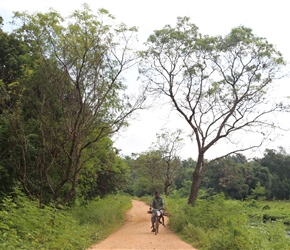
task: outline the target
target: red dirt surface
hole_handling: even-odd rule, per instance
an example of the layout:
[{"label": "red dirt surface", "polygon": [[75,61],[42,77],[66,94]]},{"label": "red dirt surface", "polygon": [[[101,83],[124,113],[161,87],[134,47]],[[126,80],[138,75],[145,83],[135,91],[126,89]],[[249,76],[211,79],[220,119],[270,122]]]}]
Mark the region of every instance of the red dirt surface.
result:
[{"label": "red dirt surface", "polygon": [[[160,225],[159,229],[159,233],[156,235],[151,232],[151,225],[150,218],[151,214],[146,213],[150,207],[143,202],[135,200],[132,200],[132,208],[127,212],[126,217],[126,221],[124,225],[118,230],[103,241],[99,243],[94,245],[87,250],[105,249],[116,250],[133,249],[137,250],[145,249],[168,250],[174,249],[185,250],[197,250],[188,244],[183,241],[167,227]],[[165,226],[168,221],[168,217],[165,217]]]}]

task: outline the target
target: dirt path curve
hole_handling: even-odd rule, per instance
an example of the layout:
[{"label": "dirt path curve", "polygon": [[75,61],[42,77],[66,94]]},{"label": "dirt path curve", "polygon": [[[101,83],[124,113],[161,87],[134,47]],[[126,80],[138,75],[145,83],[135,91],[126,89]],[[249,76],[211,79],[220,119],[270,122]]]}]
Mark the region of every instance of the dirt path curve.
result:
[{"label": "dirt path curve", "polygon": [[[126,222],[121,228],[106,239],[98,244],[92,246],[89,250],[104,249],[116,250],[133,249],[145,249],[168,250],[172,249],[187,250],[197,250],[190,245],[184,242],[167,227],[159,226],[159,234],[155,235],[155,234],[151,232],[150,214],[147,213],[149,207],[143,202],[135,200],[132,200],[133,207],[127,212],[126,217]],[[168,218],[165,217],[165,226],[167,223]]]}]

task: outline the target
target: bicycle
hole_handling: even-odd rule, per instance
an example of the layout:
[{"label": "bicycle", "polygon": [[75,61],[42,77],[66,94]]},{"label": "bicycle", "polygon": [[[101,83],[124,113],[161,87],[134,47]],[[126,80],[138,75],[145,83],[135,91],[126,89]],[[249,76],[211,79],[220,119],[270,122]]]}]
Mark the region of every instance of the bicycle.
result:
[{"label": "bicycle", "polygon": [[155,234],[156,236],[159,231],[159,224],[163,224],[159,221],[162,219],[162,209],[153,209],[152,213],[154,214],[153,217],[153,227]]}]

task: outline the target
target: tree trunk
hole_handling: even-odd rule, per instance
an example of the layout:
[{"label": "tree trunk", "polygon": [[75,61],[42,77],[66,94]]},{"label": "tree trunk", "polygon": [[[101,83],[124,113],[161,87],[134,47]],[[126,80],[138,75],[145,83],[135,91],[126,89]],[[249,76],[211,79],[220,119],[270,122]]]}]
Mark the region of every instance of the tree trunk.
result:
[{"label": "tree trunk", "polygon": [[169,195],[169,188],[172,184],[173,183],[167,180],[166,181],[164,187],[164,193],[166,197]]},{"label": "tree trunk", "polygon": [[73,195],[75,192],[75,190],[76,182],[73,182],[72,186],[69,191],[63,199],[61,204],[64,206],[70,199]]},{"label": "tree trunk", "polygon": [[188,204],[194,206],[195,204],[196,198],[197,200],[200,185],[202,178],[202,174],[199,173],[199,170],[198,172],[197,169],[193,172],[193,177],[191,189],[190,195],[188,200]]}]

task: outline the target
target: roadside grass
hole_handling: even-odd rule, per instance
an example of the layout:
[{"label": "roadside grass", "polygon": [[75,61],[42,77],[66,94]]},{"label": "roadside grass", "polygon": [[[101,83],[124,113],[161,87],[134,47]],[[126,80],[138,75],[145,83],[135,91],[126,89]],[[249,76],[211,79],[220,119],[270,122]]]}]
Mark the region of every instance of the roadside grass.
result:
[{"label": "roadside grass", "polygon": [[92,228],[95,233],[92,238],[99,241],[105,238],[121,226],[124,222],[125,218],[125,214],[128,209],[132,207],[131,201],[131,197],[126,195],[111,195],[101,199],[100,198],[93,201],[84,206],[79,206],[71,211],[71,215],[76,218],[80,226],[88,226]]},{"label": "roadside grass", "polygon": [[[225,199],[223,195],[217,195],[207,199],[198,199],[195,207],[187,206],[187,199],[175,197],[165,197],[166,209],[170,214],[169,227],[183,239],[191,244],[199,250],[209,249],[214,250],[234,249],[253,250],[257,249],[290,250],[290,238],[287,234],[290,218],[290,201],[238,201]],[[6,197],[0,205],[0,249],[10,250],[15,249],[60,250],[72,250],[85,249],[107,237],[124,223],[125,212],[131,207],[131,197],[123,194],[111,195],[101,199],[96,199],[86,204],[79,204],[67,209],[57,210],[52,205],[39,209],[36,202],[28,200],[24,195],[18,194],[16,198]],[[148,196],[140,199],[149,204],[152,198]]]},{"label": "roadside grass", "polygon": [[[170,228],[182,238],[200,250],[225,250],[223,249],[247,250],[274,249],[272,250],[290,249],[290,238],[287,234],[285,222],[289,221],[290,215],[290,202],[276,202],[238,201],[225,199],[223,195],[217,195],[206,200],[199,199],[194,207],[187,205],[187,200],[182,198],[166,198],[166,206],[167,210],[171,215],[169,222]],[[265,220],[268,215],[276,219]]]},{"label": "roadside grass", "polygon": [[0,206],[0,249],[11,250],[17,249],[58,250],[72,250],[85,249],[105,238],[123,224],[126,210],[131,207],[131,197],[124,195],[111,195],[104,198],[92,201],[85,205],[77,205],[68,209],[58,210],[51,206],[46,206],[40,210],[36,202],[28,200],[24,195],[18,194],[17,198],[6,197],[2,202]]}]

